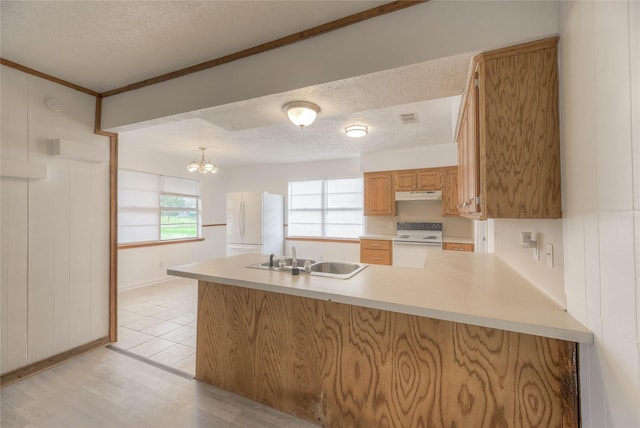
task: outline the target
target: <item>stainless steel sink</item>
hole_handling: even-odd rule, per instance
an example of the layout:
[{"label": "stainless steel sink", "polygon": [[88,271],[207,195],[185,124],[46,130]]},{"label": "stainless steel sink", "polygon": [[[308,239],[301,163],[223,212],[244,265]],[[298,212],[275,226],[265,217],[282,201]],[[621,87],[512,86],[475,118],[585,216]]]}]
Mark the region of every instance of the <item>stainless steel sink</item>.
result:
[{"label": "stainless steel sink", "polygon": [[[305,275],[304,268],[305,261],[309,260],[311,272],[307,274],[314,276],[320,276],[341,279],[349,279],[367,267],[367,264],[335,261],[317,261],[309,259],[299,259],[297,261],[297,267],[300,268],[300,275]],[[265,262],[246,266],[248,268],[267,270],[281,271],[289,273],[293,268],[291,258],[287,257],[274,260],[274,268],[269,268],[269,262]],[[284,259],[284,267],[279,267],[278,260]]]},{"label": "stainless steel sink", "polygon": [[[293,266],[291,257],[282,257],[274,259],[273,263],[276,270],[292,270]],[[252,265],[246,266],[250,268],[263,269],[269,269],[270,262],[266,262]],[[316,263],[316,261],[310,259],[298,258],[296,265],[298,268],[303,269],[305,261],[309,260],[308,261],[312,264]],[[284,266],[280,268],[280,260],[284,261]]]},{"label": "stainless steel sink", "polygon": [[310,266],[312,275],[326,276],[345,279],[350,278],[368,266],[365,264],[346,262],[328,261],[321,261]]}]

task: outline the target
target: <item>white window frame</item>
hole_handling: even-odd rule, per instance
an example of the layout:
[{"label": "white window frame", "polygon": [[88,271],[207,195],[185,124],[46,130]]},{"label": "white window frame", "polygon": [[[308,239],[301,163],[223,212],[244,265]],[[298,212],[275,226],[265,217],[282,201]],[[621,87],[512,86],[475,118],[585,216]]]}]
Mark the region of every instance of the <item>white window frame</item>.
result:
[{"label": "white window frame", "polygon": [[[364,228],[364,181],[363,177],[345,177],[341,178],[336,178],[314,179],[290,181],[288,185],[288,231],[287,236],[293,238],[351,239],[356,239],[361,236]],[[360,180],[361,184],[359,200],[359,206],[347,208],[329,208],[329,197],[331,194],[328,189],[330,182],[345,180]],[[292,195],[292,187],[293,183],[308,182],[320,181],[322,189],[320,194],[321,203],[319,208],[292,208],[292,197],[300,196],[303,194]],[[359,230],[355,234],[348,236],[334,236],[329,234],[327,230],[329,223],[328,219],[330,211],[356,211],[360,212],[360,223],[333,223],[338,225],[343,224],[351,224],[359,226]],[[291,233],[292,229],[295,229],[296,224],[292,220],[292,213],[305,211],[321,211],[321,216],[320,227],[321,231],[320,234],[308,234],[304,235]]]},{"label": "white window frame", "polygon": [[[125,245],[156,242],[161,243],[198,239],[202,238],[202,220],[200,192],[200,182],[196,180],[167,176],[153,173],[123,169],[119,169],[118,190],[118,245]],[[192,237],[162,239],[162,210],[161,201],[163,195],[179,196],[191,198],[196,198],[196,208],[188,208],[184,210],[195,210],[197,215],[196,236]]]}]

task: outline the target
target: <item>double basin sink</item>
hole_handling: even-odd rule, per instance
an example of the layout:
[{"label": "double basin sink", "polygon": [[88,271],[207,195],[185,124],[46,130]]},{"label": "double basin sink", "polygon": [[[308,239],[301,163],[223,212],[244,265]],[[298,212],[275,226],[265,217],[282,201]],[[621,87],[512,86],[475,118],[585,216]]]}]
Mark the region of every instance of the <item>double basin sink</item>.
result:
[{"label": "double basin sink", "polygon": [[[296,267],[300,270],[300,274],[304,275],[305,261],[311,270],[308,274],[315,276],[320,276],[341,279],[349,279],[367,267],[367,264],[336,261],[314,260],[299,258],[297,259]],[[273,263],[274,267],[270,267],[270,262],[259,263],[246,266],[249,268],[290,272],[293,270],[292,257],[281,257],[283,258],[274,259]]]}]

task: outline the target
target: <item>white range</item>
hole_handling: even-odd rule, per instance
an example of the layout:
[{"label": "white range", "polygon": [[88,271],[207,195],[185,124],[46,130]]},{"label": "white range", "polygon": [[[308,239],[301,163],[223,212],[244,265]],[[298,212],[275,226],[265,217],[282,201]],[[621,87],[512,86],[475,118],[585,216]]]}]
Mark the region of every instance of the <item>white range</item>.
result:
[{"label": "white range", "polygon": [[433,223],[425,222],[421,223],[407,222],[399,222],[397,225],[397,235],[393,240],[393,266],[410,267],[422,268],[426,260],[429,251],[441,251],[443,239],[442,223]]}]

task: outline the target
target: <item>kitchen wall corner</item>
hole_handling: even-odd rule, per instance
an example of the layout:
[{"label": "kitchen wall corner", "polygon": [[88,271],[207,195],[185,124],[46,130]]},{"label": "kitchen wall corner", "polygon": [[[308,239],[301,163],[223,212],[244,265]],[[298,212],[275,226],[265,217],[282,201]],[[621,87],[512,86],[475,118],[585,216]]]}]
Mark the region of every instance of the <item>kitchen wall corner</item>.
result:
[{"label": "kitchen wall corner", "polygon": [[[564,288],[563,229],[562,219],[542,220],[538,219],[532,220],[510,219],[489,219],[488,222],[487,245],[490,253],[493,248],[493,252],[538,288],[566,308],[566,296]],[[539,240],[539,260],[534,258],[532,248],[523,248],[520,244],[520,232],[537,232]],[[549,242],[554,246],[554,267],[546,265],[545,247]]]}]

